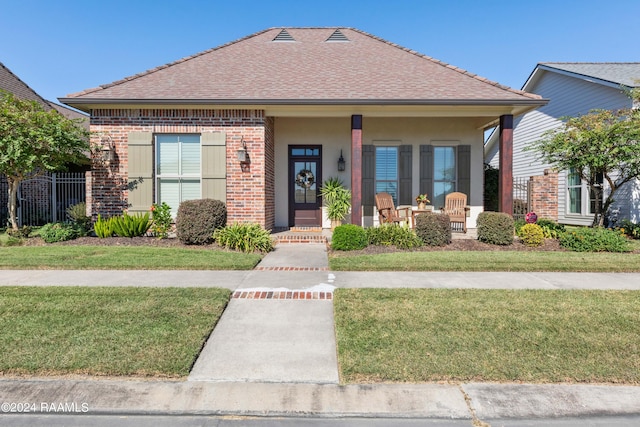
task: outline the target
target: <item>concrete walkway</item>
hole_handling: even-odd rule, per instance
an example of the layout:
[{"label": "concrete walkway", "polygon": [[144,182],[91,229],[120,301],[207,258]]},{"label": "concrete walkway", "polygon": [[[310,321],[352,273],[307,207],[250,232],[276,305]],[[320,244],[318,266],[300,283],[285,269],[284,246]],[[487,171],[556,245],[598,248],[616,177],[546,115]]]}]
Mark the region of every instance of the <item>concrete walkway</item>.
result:
[{"label": "concrete walkway", "polygon": [[233,297],[195,364],[187,381],[159,381],[68,379],[0,379],[0,402],[87,402],[91,413],[162,414],[222,414],[267,416],[310,415],[334,417],[355,416],[384,417],[420,417],[438,419],[492,420],[522,418],[640,414],[640,387],[588,385],[487,384],[483,383],[339,385],[332,298],[334,287],[392,287],[512,289],[640,289],[640,274],[582,273],[461,273],[329,272],[325,244],[289,244],[277,246],[253,271],[20,271],[0,270],[0,285],[34,286],[216,286],[234,290]]}]

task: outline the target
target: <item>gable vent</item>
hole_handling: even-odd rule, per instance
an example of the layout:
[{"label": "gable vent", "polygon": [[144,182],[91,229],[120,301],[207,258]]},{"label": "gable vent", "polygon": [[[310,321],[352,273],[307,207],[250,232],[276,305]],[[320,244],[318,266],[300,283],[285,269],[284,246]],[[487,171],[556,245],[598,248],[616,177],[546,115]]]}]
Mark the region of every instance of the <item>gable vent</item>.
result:
[{"label": "gable vent", "polygon": [[295,39],[288,33],[286,29],[284,29],[272,40],[275,41],[295,41]]},{"label": "gable vent", "polygon": [[332,35],[325,41],[339,41],[343,42],[345,41],[349,41],[349,39],[338,29],[332,33]]}]

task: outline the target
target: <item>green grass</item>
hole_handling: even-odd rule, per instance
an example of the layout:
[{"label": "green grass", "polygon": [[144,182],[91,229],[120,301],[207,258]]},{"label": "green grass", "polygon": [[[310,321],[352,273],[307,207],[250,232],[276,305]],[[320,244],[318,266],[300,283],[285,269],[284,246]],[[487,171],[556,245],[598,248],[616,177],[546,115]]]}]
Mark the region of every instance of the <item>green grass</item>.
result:
[{"label": "green grass", "polygon": [[217,322],[229,299],[229,290],[211,288],[121,288],[52,287],[1,287],[0,295],[0,373],[18,375],[56,375],[77,374],[119,376],[142,376],[183,377],[187,375],[208,336]]},{"label": "green grass", "polygon": [[134,246],[56,246],[24,246],[0,247],[0,269],[145,269],[166,270],[170,269],[187,270],[250,270],[261,260],[261,254],[249,254],[220,250],[188,248],[173,248]]},{"label": "green grass", "polygon": [[541,291],[402,289],[337,289],[334,302],[340,370],[343,382],[500,381],[612,383],[640,384],[640,291]]},{"label": "green grass", "polygon": [[329,260],[330,269],[337,271],[518,271],[522,272],[539,271],[574,272],[640,272],[640,254],[616,253],[536,252],[504,251],[435,251],[433,252],[401,252],[370,255],[351,255],[347,252],[338,255],[331,254]]}]

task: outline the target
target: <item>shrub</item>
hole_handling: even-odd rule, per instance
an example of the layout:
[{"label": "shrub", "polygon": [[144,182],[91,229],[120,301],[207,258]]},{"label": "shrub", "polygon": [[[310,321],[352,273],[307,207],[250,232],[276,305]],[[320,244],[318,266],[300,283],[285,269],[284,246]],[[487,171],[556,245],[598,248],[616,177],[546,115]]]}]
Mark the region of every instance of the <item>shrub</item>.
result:
[{"label": "shrub", "polygon": [[623,219],[620,223],[619,230],[627,236],[634,239],[640,239],[640,224],[636,224],[632,222],[628,219]]},{"label": "shrub", "polygon": [[89,230],[91,219],[86,213],[86,206],[85,202],[81,202],[74,205],[70,206],[66,209],[67,216],[76,224],[82,228],[85,232]]},{"label": "shrub", "polygon": [[477,228],[478,240],[486,243],[498,245],[508,245],[513,243],[514,231],[514,221],[511,215],[505,213],[493,212],[483,212],[478,215],[477,224]]},{"label": "shrub", "polygon": [[158,237],[160,239],[169,237],[168,236],[169,231],[171,228],[172,219],[171,214],[171,208],[165,201],[160,204],[154,203],[151,208],[152,216],[152,223],[150,229],[154,236]]},{"label": "shrub", "polygon": [[527,224],[526,220],[522,218],[520,218],[514,221],[514,223],[515,235],[520,236],[520,231],[522,227],[526,224]]},{"label": "shrub", "polygon": [[216,229],[225,227],[227,218],[227,210],[225,205],[222,201],[210,199],[187,200],[181,203],[178,209],[176,220],[176,233],[179,240],[185,244],[195,244],[199,245],[211,243],[213,240],[213,235]]},{"label": "shrub", "polygon": [[383,224],[378,227],[370,227],[365,230],[367,235],[367,240],[370,245],[388,246],[392,245],[402,249],[410,249],[422,246],[422,241],[417,236],[415,232],[409,228],[392,224]]},{"label": "shrub", "polygon": [[448,244],[451,242],[452,236],[449,216],[445,214],[427,213],[423,213],[415,217],[415,230],[416,234],[424,244],[431,246],[443,246]]},{"label": "shrub", "polygon": [[148,230],[151,224],[149,218],[149,213],[142,214],[138,213],[134,215],[130,215],[125,212],[122,216],[110,218],[113,222],[112,226],[113,232],[120,237],[130,237],[128,238],[144,236]]},{"label": "shrub", "polygon": [[548,238],[557,239],[559,238],[561,234],[565,232],[565,226],[556,222],[552,220],[542,218],[544,219],[539,219],[536,223],[541,227],[543,232],[544,238]]},{"label": "shrub", "polygon": [[46,243],[53,243],[75,239],[85,234],[84,228],[78,224],[65,223],[61,223],[49,223],[43,226],[39,231],[40,236]]},{"label": "shrub", "polygon": [[346,224],[336,227],[333,232],[331,247],[336,250],[341,250],[346,251],[364,249],[367,245],[367,234],[364,228],[353,224]]},{"label": "shrub", "polygon": [[28,226],[24,226],[22,227],[17,229],[9,228],[5,231],[9,236],[17,239],[21,239],[28,238],[32,231],[32,227]]},{"label": "shrub", "polygon": [[523,243],[528,246],[533,247],[541,246],[544,242],[544,235],[542,227],[536,224],[526,224],[521,227],[519,235]]},{"label": "shrub", "polygon": [[94,231],[97,237],[101,238],[105,238],[113,236],[114,232],[113,227],[114,222],[112,218],[103,219],[99,213],[97,220],[94,224]]},{"label": "shrub", "polygon": [[215,241],[220,245],[227,248],[244,252],[269,252],[273,250],[274,244],[269,230],[265,230],[259,224],[235,224],[216,229],[213,236]]},{"label": "shrub", "polygon": [[576,229],[572,231],[568,231],[561,235],[560,240],[560,245],[573,251],[582,252],[628,252],[631,250],[628,240],[621,232],[599,227],[595,228],[585,228]]}]

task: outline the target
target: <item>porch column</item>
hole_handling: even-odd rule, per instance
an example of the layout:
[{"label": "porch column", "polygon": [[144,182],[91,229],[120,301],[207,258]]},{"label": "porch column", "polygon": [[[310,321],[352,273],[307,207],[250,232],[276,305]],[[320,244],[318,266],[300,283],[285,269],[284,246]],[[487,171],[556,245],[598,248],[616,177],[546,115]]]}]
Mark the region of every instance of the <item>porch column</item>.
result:
[{"label": "porch column", "polygon": [[500,128],[499,139],[499,211],[513,215],[513,122],[513,115],[501,115],[499,124]]},{"label": "porch column", "polygon": [[352,115],[351,120],[351,180],[352,206],[351,223],[362,226],[362,115]]}]

